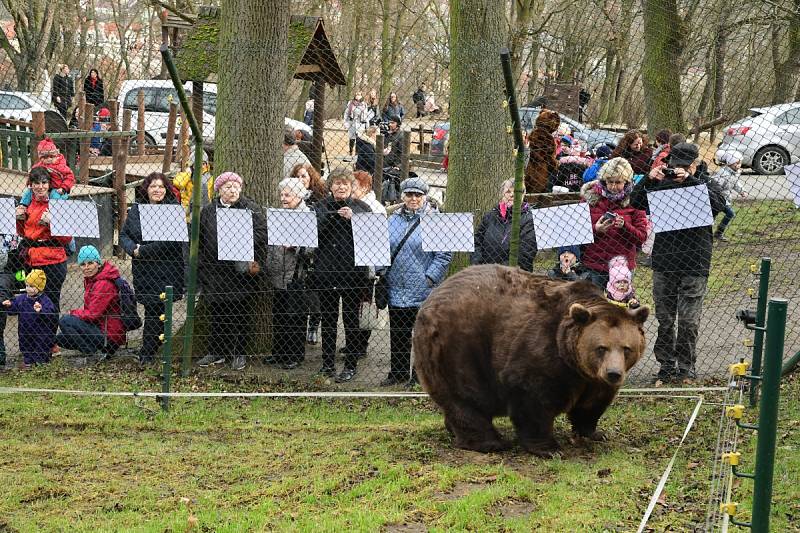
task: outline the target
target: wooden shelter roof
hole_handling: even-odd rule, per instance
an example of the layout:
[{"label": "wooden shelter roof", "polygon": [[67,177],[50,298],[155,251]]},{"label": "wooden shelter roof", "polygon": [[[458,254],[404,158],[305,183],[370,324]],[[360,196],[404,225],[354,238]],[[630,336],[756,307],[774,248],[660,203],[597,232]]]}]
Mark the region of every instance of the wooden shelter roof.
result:
[{"label": "wooden shelter roof", "polygon": [[[344,75],[338,63],[325,31],[321,17],[292,15],[288,33],[287,59],[288,79],[315,80],[321,78],[332,87],[346,84]],[[165,28],[183,30],[187,31],[176,54],[176,65],[183,81],[216,81],[216,74],[218,63],[219,7],[203,6],[196,20],[191,26],[186,20],[170,14],[162,24]]]}]

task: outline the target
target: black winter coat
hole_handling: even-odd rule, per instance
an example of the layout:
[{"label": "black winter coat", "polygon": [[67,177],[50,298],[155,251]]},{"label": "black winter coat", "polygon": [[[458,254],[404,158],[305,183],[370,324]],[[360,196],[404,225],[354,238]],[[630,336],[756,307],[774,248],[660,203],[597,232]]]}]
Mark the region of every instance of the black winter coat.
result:
[{"label": "black winter coat", "polygon": [[252,213],[253,225],[254,258],[261,268],[260,274],[252,275],[245,270],[243,262],[222,260],[218,259],[217,209],[226,209],[221,204],[220,199],[216,198],[202,209],[200,220],[199,277],[205,300],[212,302],[236,301],[246,297],[251,297],[264,290],[264,274],[267,263],[267,228],[266,219],[263,209],[251,199],[242,196],[229,209],[247,209]]},{"label": "black winter coat", "polygon": [[[670,231],[656,234],[652,252],[652,267],[654,271],[704,277],[709,275],[712,253],[712,226],[706,226]],[[680,184],[670,180],[652,180],[648,177],[640,181],[634,188],[631,195],[631,207],[649,211],[647,193],[655,191],[682,188],[700,185],[708,182],[707,175],[701,171],[697,171],[695,175],[689,177]],[[715,216],[726,207],[724,196],[714,187],[709,184],[709,197],[712,214]],[[689,206],[675,206],[676,209],[684,210]]]},{"label": "black winter coat", "polygon": [[[501,218],[500,208],[496,206],[489,212],[484,215],[475,233],[475,250],[470,258],[473,265],[494,263],[507,265],[509,261],[512,215],[512,208],[508,209],[506,219]],[[537,251],[537,247],[532,216],[527,206],[523,206],[520,224],[520,239],[518,259],[519,267],[526,271],[532,272],[533,264]]]},{"label": "black winter coat", "polygon": [[103,80],[98,77],[94,86],[91,84],[91,79],[88,75],[84,81],[84,91],[86,103],[92,104],[99,107],[104,101],[104,87]]},{"label": "black winter coat", "polygon": [[315,206],[318,223],[318,247],[315,254],[312,281],[314,288],[339,287],[352,288],[366,286],[368,274],[368,267],[354,266],[354,245],[351,221],[340,216],[337,212],[341,207],[350,207],[354,213],[372,212],[366,203],[352,198],[342,201],[335,200],[331,195]]},{"label": "black winter coat", "polygon": [[[120,242],[126,253],[132,257],[132,263],[133,285],[137,302],[142,304],[157,303],[159,296],[165,289],[169,285],[173,286],[175,300],[182,298],[184,287],[184,255],[185,243],[169,241],[144,241],[142,237],[142,231],[139,208],[139,204],[135,204],[130,207],[120,235]],[[163,203],[177,204],[178,203],[169,189]],[[139,257],[134,257],[134,251],[139,244]]]},{"label": "black winter coat", "polygon": [[360,137],[356,138],[355,148],[357,159],[355,165],[355,171],[365,171],[371,175],[374,175],[375,171],[376,148],[374,144]]}]

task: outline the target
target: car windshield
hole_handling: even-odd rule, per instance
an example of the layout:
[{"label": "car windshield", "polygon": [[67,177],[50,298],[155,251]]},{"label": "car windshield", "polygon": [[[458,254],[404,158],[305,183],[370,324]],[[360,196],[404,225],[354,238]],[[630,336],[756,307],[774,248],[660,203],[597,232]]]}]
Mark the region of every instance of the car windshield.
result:
[{"label": "car windshield", "polygon": [[216,107],[217,97],[216,93],[204,92],[203,101],[203,107],[205,112],[215,116],[216,114]]}]

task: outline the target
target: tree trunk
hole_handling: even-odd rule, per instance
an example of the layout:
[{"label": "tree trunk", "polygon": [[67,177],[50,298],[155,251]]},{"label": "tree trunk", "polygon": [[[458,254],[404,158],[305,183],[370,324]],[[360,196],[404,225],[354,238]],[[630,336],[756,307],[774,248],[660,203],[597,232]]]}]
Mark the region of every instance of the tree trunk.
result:
[{"label": "tree trunk", "polygon": [[[500,182],[513,176],[511,140],[505,129],[510,122],[503,106],[504,88],[499,52],[506,40],[504,11],[505,2],[501,0],[453,0],[450,5],[451,51],[450,73],[451,77],[450,111],[451,131],[449,145],[448,212],[475,212],[478,216],[497,202]],[[466,264],[462,257],[460,261],[454,261],[454,267]]]},{"label": "tree trunk", "polygon": [[781,44],[779,41],[781,32],[774,23],[772,28],[773,48],[773,66],[775,82],[772,98],[772,104],[779,104],[791,101],[800,68],[800,0],[794,0],[792,15],[786,30],[788,52],[785,60],[781,60],[780,55]]},{"label": "tree trunk", "polygon": [[682,113],[681,80],[680,59],[683,47],[682,40],[682,22],[678,15],[676,0],[643,0],[644,36],[645,42],[642,75],[648,132],[652,135],[660,129],[667,128],[675,132],[687,132]]},{"label": "tree trunk", "polygon": [[[282,157],[280,149],[283,136],[287,80],[287,44],[291,7],[289,0],[265,2],[261,0],[227,0],[220,13],[218,106],[216,120],[215,172],[235,171],[244,178],[244,194],[262,206],[275,205],[279,196],[277,185],[282,172]],[[257,323],[250,349],[251,353],[264,353],[269,346],[271,300],[259,295],[254,313]]]}]

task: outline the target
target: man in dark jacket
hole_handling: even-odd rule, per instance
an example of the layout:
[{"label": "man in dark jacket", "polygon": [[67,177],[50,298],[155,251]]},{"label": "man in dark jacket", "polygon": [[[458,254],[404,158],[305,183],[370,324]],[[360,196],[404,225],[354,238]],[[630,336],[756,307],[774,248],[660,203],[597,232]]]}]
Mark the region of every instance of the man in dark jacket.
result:
[{"label": "man in dark jacket", "polygon": [[[653,292],[658,328],[658,333],[654,348],[654,355],[661,366],[655,384],[677,381],[689,381],[695,379],[696,346],[699,326],[712,257],[712,226],[704,226],[657,233],[652,250]],[[673,147],[668,158],[667,165],[657,166],[634,189],[631,196],[631,205],[640,209],[649,209],[647,192],[683,188],[707,184],[708,176],[699,167],[698,146],[688,143],[679,143]],[[725,200],[715,188],[709,187],[710,207],[714,215],[725,208]],[[687,206],[674,206],[682,211]]]},{"label": "man in dark jacket", "polygon": [[422,83],[418,88],[412,95],[412,100],[415,105],[416,109],[416,118],[424,117],[426,113],[425,114],[424,108],[425,102],[427,98],[427,87],[425,83]]},{"label": "man in dark jacket", "polygon": [[398,115],[390,118],[384,146],[384,168],[391,167],[400,167],[402,163],[403,153],[403,142],[402,133],[399,129],[402,121]]}]

